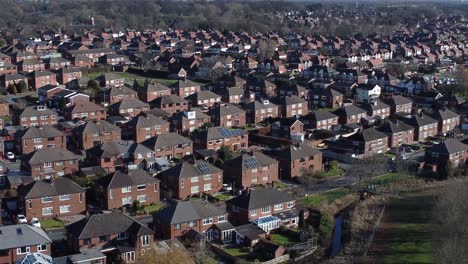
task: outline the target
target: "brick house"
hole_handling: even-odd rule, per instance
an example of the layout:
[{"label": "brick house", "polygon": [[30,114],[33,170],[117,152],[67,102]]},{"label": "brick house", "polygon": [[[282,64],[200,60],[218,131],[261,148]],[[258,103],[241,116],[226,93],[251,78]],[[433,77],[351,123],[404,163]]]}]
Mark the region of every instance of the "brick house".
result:
[{"label": "brick house", "polygon": [[171,94],[171,89],[165,85],[155,82],[153,83],[149,83],[147,84],[143,87],[138,90],[138,98],[144,102],[148,103],[162,96]]},{"label": "brick house", "polygon": [[16,74],[18,72],[17,69],[17,65],[12,64],[8,62],[2,61],[0,61],[0,75],[7,74]]},{"label": "brick house", "polygon": [[57,74],[57,79],[58,83],[63,84],[67,84],[73,81],[74,80],[80,79],[82,76],[82,72],[80,68],[76,67],[64,67],[66,68],[62,68],[58,69]]},{"label": "brick house", "polygon": [[387,152],[389,144],[388,141],[388,136],[384,133],[377,130],[373,128],[369,128],[358,132],[344,139],[352,142],[353,148],[355,154],[362,154],[364,158],[369,158],[375,155],[379,154],[383,154]]},{"label": "brick house", "polygon": [[282,192],[272,188],[260,188],[258,189],[250,189],[245,191],[240,195],[231,199],[226,202],[226,208],[229,215],[229,221],[235,225],[241,225],[251,223],[253,223],[268,233],[272,230],[279,228],[282,225],[293,226],[297,226],[299,218],[298,213],[295,208],[297,202],[285,192]]},{"label": "brick house", "polygon": [[333,112],[333,113],[339,117],[338,119],[338,123],[341,124],[349,124],[360,123],[362,118],[367,117],[366,110],[365,110],[355,105],[350,105],[339,108]]},{"label": "brick house", "polygon": [[237,151],[246,150],[248,147],[248,133],[242,129],[229,129],[222,127],[210,127],[206,129],[193,134],[192,137],[195,145],[195,149],[199,150],[204,149],[208,149],[219,150],[223,146],[227,147],[233,151]]},{"label": "brick house", "polygon": [[323,170],[322,159],[322,153],[306,144],[299,144],[295,145],[291,145],[285,148],[278,150],[274,150],[267,153],[276,158],[279,162],[280,173],[279,177],[281,178],[290,179],[296,177],[300,177],[309,172],[315,173]]},{"label": "brick house", "polygon": [[222,243],[229,243],[233,242],[235,238],[234,233],[234,226],[227,221],[228,217],[226,212],[208,203],[200,201],[179,201],[159,211],[153,215],[153,219],[155,235],[158,239],[172,239],[180,238],[193,232],[201,234],[209,241],[214,241]]},{"label": "brick house", "polygon": [[20,71],[29,73],[35,71],[45,71],[45,64],[42,62],[38,60],[34,59],[28,59],[26,60],[22,60],[22,61],[18,63],[18,68]]},{"label": "brick house", "polygon": [[0,97],[0,117],[9,116],[10,116],[10,110],[9,106],[10,106],[9,102],[6,98],[2,97],[1,99]]},{"label": "brick house", "polygon": [[183,111],[187,111],[188,109],[188,101],[176,95],[172,94],[168,95],[166,95],[159,97],[152,101],[154,106],[172,115],[172,114]]},{"label": "brick house", "polygon": [[308,113],[308,102],[305,100],[297,96],[293,95],[289,96],[285,96],[281,101],[281,116],[284,118],[295,117],[298,115],[304,115]]},{"label": "brick house", "polygon": [[152,114],[142,114],[135,117],[128,122],[123,125],[122,133],[124,138],[135,140],[135,142],[140,143],[150,138],[160,134],[169,133],[170,131],[170,123],[163,119]]},{"label": "brick house", "polygon": [[314,106],[325,108],[330,108],[335,109],[342,106],[343,104],[344,98],[343,94],[333,89],[329,88],[324,88],[322,89],[315,89],[311,90],[309,97],[310,102]]},{"label": "brick house", "polygon": [[434,136],[438,135],[438,121],[428,116],[423,113],[419,113],[409,117],[405,117],[401,118],[401,122],[402,121],[414,128],[414,141],[416,142],[425,140],[430,137],[434,137]]},{"label": "brick house", "polygon": [[113,212],[104,214],[95,214],[66,226],[68,246],[76,253],[92,249],[99,250],[104,253],[109,257],[115,258],[116,255],[120,256],[123,262],[128,263],[134,262],[136,258],[149,251],[154,247],[154,239],[153,241],[154,232],[143,224],[129,216],[120,212]]},{"label": "brick house", "polygon": [[32,152],[38,149],[47,148],[57,148],[66,149],[66,135],[52,126],[48,125],[37,127],[30,127],[23,130],[18,130],[15,134],[16,147],[18,154],[24,155]]},{"label": "brick house", "polygon": [[430,116],[434,119],[438,121],[438,134],[440,135],[444,135],[444,136],[449,132],[450,132],[455,128],[460,126],[460,115],[448,109],[444,108],[443,109],[435,110]]},{"label": "brick house", "polygon": [[77,147],[84,150],[89,149],[96,145],[98,145],[103,142],[121,141],[121,129],[118,127],[104,120],[99,121],[90,121],[80,126],[73,129],[72,134],[76,141]]},{"label": "brick house", "polygon": [[6,91],[9,85],[18,85],[21,81],[25,82],[26,85],[28,85],[28,80],[27,76],[17,73],[13,73],[15,74],[5,74],[0,76],[1,86],[2,87],[4,91]]},{"label": "brick house", "polygon": [[68,107],[66,111],[66,118],[69,120],[73,120],[77,119],[84,120],[94,120],[98,121],[101,120],[105,120],[107,117],[107,112],[105,108],[100,105],[96,104],[92,102],[80,102],[75,104]]},{"label": "brick house", "polygon": [[59,70],[59,69],[71,66],[71,62],[68,60],[61,57],[53,57],[44,60],[45,64],[45,68],[48,70]]},{"label": "brick house", "polygon": [[195,195],[199,195],[203,193],[214,194],[220,191],[223,186],[223,171],[209,163],[202,160],[194,160],[190,162],[182,162],[160,173],[159,177],[161,181],[161,188],[167,192],[172,198],[182,200]]},{"label": "brick house", "polygon": [[174,113],[171,118],[172,127],[174,131],[178,132],[182,135],[187,136],[192,132],[197,129],[199,129],[211,122],[210,116],[209,116],[197,109],[190,111],[186,111]]},{"label": "brick house", "polygon": [[362,108],[366,110],[368,115],[368,116],[375,117],[379,117],[383,119],[389,118],[390,114],[390,106],[384,103],[377,100],[374,101],[363,105]]},{"label": "brick house", "polygon": [[36,70],[31,72],[30,72],[28,76],[29,80],[29,85],[35,90],[37,90],[42,87],[49,85],[58,85],[56,78],[56,74],[53,73],[49,71],[43,70]]},{"label": "brick house", "polygon": [[117,171],[100,178],[97,181],[96,189],[97,199],[99,201],[101,208],[108,210],[112,210],[121,208],[125,206],[131,206],[134,201],[138,201],[142,205],[148,205],[160,202],[160,197],[159,180],[152,177],[142,170],[131,170],[127,173],[129,174]]},{"label": "brick house", "polygon": [[[245,90],[241,87],[229,87],[222,91],[222,101],[227,103],[234,104],[238,104],[244,102],[244,100],[248,100],[251,98],[247,98]],[[254,95],[253,98],[254,100]]]},{"label": "brick house", "polygon": [[403,122],[397,120],[397,121],[393,122],[389,121],[385,123],[380,127],[379,126],[378,131],[382,132],[388,136],[388,148],[397,148],[404,144],[412,145],[414,138],[413,132],[414,134],[414,128],[408,125]]},{"label": "brick house", "polygon": [[239,188],[245,189],[257,185],[266,185],[278,181],[279,170],[278,165],[278,161],[260,152],[243,153],[234,159],[227,160],[223,163],[224,175],[224,181],[228,183],[232,182]]},{"label": "brick house", "polygon": [[[2,238],[2,242],[0,245],[0,263],[5,264],[15,264],[29,254],[34,253],[41,253],[47,256],[51,256],[51,247],[52,241],[43,229],[27,224],[19,224],[17,225],[6,225],[0,227],[0,233]],[[51,262],[53,260],[49,257]]]},{"label": "brick house", "polygon": [[78,156],[69,151],[64,149],[59,149],[45,148],[43,149],[38,149],[26,155],[22,161],[21,166],[29,173],[34,180],[49,179],[55,176],[60,176],[71,175],[75,173],[79,170]]},{"label": "brick house", "polygon": [[125,78],[118,75],[114,73],[104,73],[104,74],[96,78],[96,79],[102,88],[103,87],[119,87],[124,86],[125,82]]},{"label": "brick house", "polygon": [[338,116],[332,113],[325,110],[320,109],[309,113],[301,119],[304,124],[306,128],[321,130],[332,130],[333,126],[336,126],[338,123]]},{"label": "brick house", "polygon": [[16,119],[16,124],[22,126],[29,127],[33,126],[56,125],[58,122],[58,117],[56,113],[45,106],[39,105],[37,106],[30,106],[26,107]]},{"label": "brick house", "polygon": [[121,86],[117,87],[113,86],[103,91],[103,101],[104,101],[112,105],[123,100],[124,99],[136,99],[137,97],[137,92],[131,89],[124,86]]},{"label": "brick house", "polygon": [[169,160],[175,158],[180,159],[193,153],[193,145],[191,140],[180,135],[176,133],[166,133],[157,135],[143,142],[143,144],[155,152],[155,158],[163,157]]},{"label": "brick house", "polygon": [[235,127],[244,127],[246,124],[246,112],[240,108],[234,105],[226,103],[227,104],[219,104],[209,110],[208,114],[211,116],[211,119],[215,126],[228,127],[226,128]]},{"label": "brick house", "polygon": [[249,91],[254,92],[256,96],[270,98],[276,96],[276,93],[277,89],[276,85],[266,80],[258,79],[249,79],[245,85],[245,89]]},{"label": "brick house", "polygon": [[146,112],[150,110],[149,104],[145,103],[141,101],[136,98],[124,98],[124,99],[109,106],[109,113],[115,115],[120,115],[126,118],[129,118],[134,117],[138,115],[143,112]]},{"label": "brick house", "polygon": [[412,111],[412,106],[413,102],[411,100],[399,95],[394,95],[386,100],[386,102],[390,107],[391,115],[392,115],[398,112],[404,112],[410,114]]},{"label": "brick house", "polygon": [[450,166],[457,167],[465,165],[468,157],[468,145],[465,144],[456,139],[448,139],[438,144],[434,144],[429,148],[426,149],[426,163],[436,165],[438,170],[440,171],[444,170],[449,163]]},{"label": "brick house", "polygon": [[245,107],[247,122],[247,123],[254,124],[259,123],[263,121],[268,118],[275,118],[279,117],[279,107],[268,100],[263,100],[260,102],[256,100],[254,102],[248,103]]},{"label": "brick house", "polygon": [[185,79],[184,80],[180,80],[170,86],[171,90],[172,88],[172,93],[173,93],[178,96],[184,98],[196,93],[200,92],[201,88],[200,85],[192,81]]},{"label": "brick house", "polygon": [[221,96],[208,90],[204,91],[200,91],[196,93],[190,95],[184,98],[190,102],[191,106],[195,106],[202,107],[202,109],[208,109],[212,107],[217,103],[221,103]]},{"label": "brick house", "polygon": [[71,216],[81,214],[86,211],[86,190],[74,182],[63,177],[44,180],[38,180],[18,188],[19,198],[19,207],[24,209],[24,214],[27,218],[29,220],[34,217],[41,219],[45,219],[57,217]]}]

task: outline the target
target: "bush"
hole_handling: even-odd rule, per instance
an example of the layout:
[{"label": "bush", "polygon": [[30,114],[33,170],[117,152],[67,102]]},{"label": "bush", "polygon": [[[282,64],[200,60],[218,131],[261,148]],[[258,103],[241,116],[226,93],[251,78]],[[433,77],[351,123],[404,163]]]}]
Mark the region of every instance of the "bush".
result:
[{"label": "bush", "polygon": [[331,232],[332,232],[334,225],[334,219],[330,214],[329,212],[323,211],[321,217],[320,221],[319,230],[320,233],[323,238],[328,237]]}]

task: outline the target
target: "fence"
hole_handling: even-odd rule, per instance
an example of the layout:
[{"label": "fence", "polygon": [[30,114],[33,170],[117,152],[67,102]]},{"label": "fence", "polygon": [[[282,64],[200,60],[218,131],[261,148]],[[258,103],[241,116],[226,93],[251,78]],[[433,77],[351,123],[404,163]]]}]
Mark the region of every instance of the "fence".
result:
[{"label": "fence", "polygon": [[272,264],[281,263],[289,260],[290,258],[289,254],[286,254],[281,256],[265,262],[262,262],[262,264]]}]

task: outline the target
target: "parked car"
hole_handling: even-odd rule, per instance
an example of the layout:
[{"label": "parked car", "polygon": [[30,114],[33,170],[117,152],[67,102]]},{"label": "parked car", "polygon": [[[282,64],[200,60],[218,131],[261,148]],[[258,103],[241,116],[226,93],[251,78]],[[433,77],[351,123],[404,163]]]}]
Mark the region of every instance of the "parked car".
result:
[{"label": "parked car", "polygon": [[34,217],[34,219],[33,217],[30,223],[31,225],[36,227],[41,228],[41,222],[40,224],[39,219]]},{"label": "parked car", "polygon": [[23,224],[27,223],[27,220],[25,216],[21,214],[18,214],[17,217],[17,221],[19,224]]},{"label": "parked car", "polygon": [[7,157],[10,161],[11,160],[15,159],[15,157],[14,153],[10,152],[7,152]]}]

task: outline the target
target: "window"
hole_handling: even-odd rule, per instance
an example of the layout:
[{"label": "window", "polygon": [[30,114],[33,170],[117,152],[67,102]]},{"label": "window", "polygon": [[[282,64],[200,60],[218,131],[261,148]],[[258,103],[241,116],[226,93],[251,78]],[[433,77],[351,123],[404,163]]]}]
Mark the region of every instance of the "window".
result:
[{"label": "window", "polygon": [[192,177],[191,180],[192,183],[197,182],[199,182],[199,178],[197,175],[196,177]]},{"label": "window", "polygon": [[127,193],[131,192],[131,186],[126,186],[128,187],[123,187],[122,189],[122,193]]},{"label": "window", "polygon": [[32,209],[32,200],[28,200],[28,208],[31,209]]},{"label": "window", "polygon": [[30,247],[19,247],[21,248],[17,248],[17,253],[18,255],[30,253]]},{"label": "window", "polygon": [[199,193],[199,186],[198,185],[196,186],[192,186],[191,188],[191,192],[192,194],[197,193]]},{"label": "window", "polygon": [[180,230],[181,229],[181,225],[179,224],[175,224],[174,228],[176,229],[174,230]]},{"label": "window", "polygon": [[287,208],[292,208],[294,206],[294,202],[293,201],[289,201],[287,204]]},{"label": "window", "polygon": [[148,246],[150,243],[150,236],[148,235],[143,236],[141,238],[141,242],[142,246]]},{"label": "window", "polygon": [[181,180],[180,187],[181,188],[183,189],[184,187],[184,180]]},{"label": "window", "polygon": [[206,225],[214,223],[213,222],[213,218],[211,217],[207,218],[204,218],[203,221],[203,225]]},{"label": "window", "polygon": [[284,209],[283,208],[283,204],[275,204],[274,206],[274,210],[277,211]]},{"label": "window", "polygon": [[212,187],[211,188],[211,183],[207,184],[204,184],[204,191],[210,191]]},{"label": "window", "polygon": [[51,196],[45,196],[47,197],[42,197],[42,203],[49,203],[53,201],[53,197]]},{"label": "window", "polygon": [[130,197],[124,197],[126,198],[122,198],[122,206],[127,205],[127,204],[130,205],[132,204],[132,198]]},{"label": "window", "polygon": [[226,221],[225,217],[223,214],[222,216],[218,216],[218,222],[222,222]]},{"label": "window", "polygon": [[138,191],[142,190],[146,190],[146,185],[144,184],[142,185],[138,185],[137,188]]},{"label": "window", "polygon": [[138,201],[141,202],[146,202],[147,196],[145,195],[138,195],[137,198]]},{"label": "window", "polygon": [[269,213],[271,209],[271,207],[270,206],[266,206],[266,207],[261,208],[261,212],[262,214]]},{"label": "window", "polygon": [[113,199],[113,197],[112,190],[109,190],[109,198],[112,199]]},{"label": "window", "polygon": [[59,195],[59,200],[62,201],[70,200],[70,194],[62,194],[64,195]]},{"label": "window", "polygon": [[82,203],[83,201],[83,193],[79,193],[79,202]]},{"label": "window", "polygon": [[196,227],[197,226],[197,222],[195,221],[190,221],[188,224],[189,227]]},{"label": "window", "polygon": [[257,215],[257,213],[256,209],[252,209],[251,211],[250,209],[250,215],[253,216]]},{"label": "window", "polygon": [[37,250],[40,251],[46,251],[47,249],[47,244],[39,244],[41,245],[37,245]]},{"label": "window", "polygon": [[110,238],[110,236],[106,235],[102,235],[104,236],[100,236],[99,239],[100,242],[105,242],[109,240]]},{"label": "window", "polygon": [[34,138],[33,141],[35,143],[41,143],[42,142],[42,138]]},{"label": "window", "polygon": [[50,162],[45,162],[44,164],[44,168],[48,168],[52,167],[52,163]]},{"label": "window", "polygon": [[43,216],[52,215],[53,213],[53,209],[52,207],[48,207],[46,208],[42,208],[42,214]]},{"label": "window", "polygon": [[84,239],[84,245],[90,245],[91,243],[91,239],[87,238],[89,239]]},{"label": "window", "polygon": [[61,215],[63,213],[69,213],[70,211],[70,205],[62,205],[64,206],[60,206],[60,211]]},{"label": "window", "polygon": [[158,192],[158,184],[155,183],[154,186],[154,192]]},{"label": "window", "polygon": [[124,254],[124,258],[126,262],[134,262],[135,260],[135,251],[131,251],[129,252],[125,252]]},{"label": "window", "polygon": [[118,234],[117,239],[120,240],[127,239],[128,237],[128,233],[126,232],[122,232]]},{"label": "window", "polygon": [[204,175],[204,180],[206,181],[207,180],[211,180],[212,177],[211,174],[206,174],[208,175]]}]

